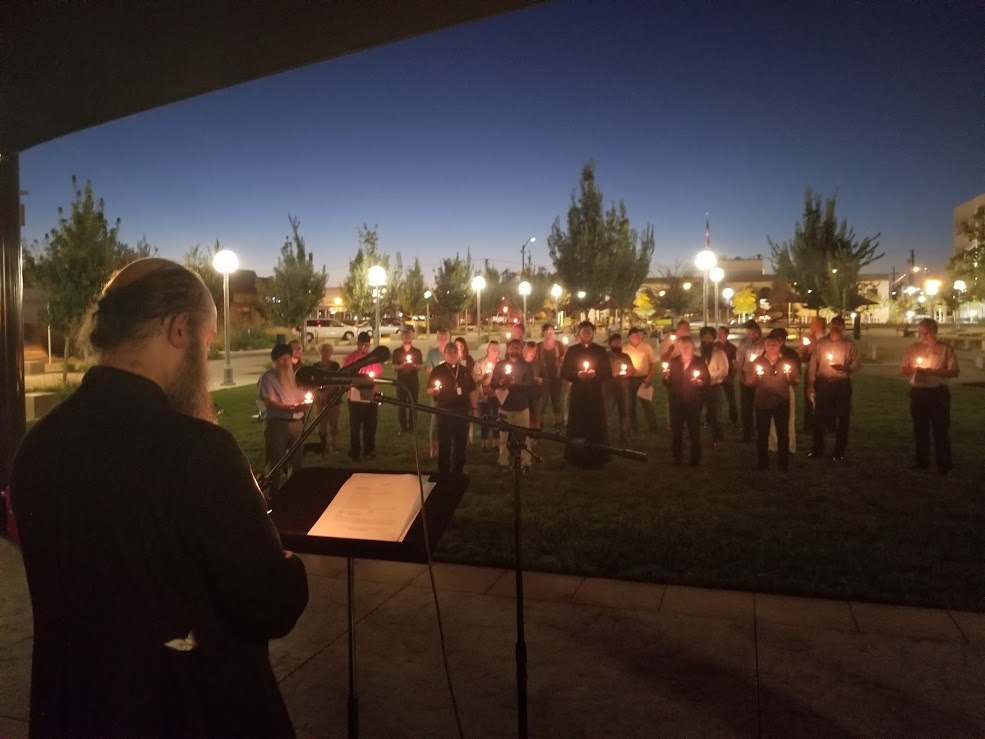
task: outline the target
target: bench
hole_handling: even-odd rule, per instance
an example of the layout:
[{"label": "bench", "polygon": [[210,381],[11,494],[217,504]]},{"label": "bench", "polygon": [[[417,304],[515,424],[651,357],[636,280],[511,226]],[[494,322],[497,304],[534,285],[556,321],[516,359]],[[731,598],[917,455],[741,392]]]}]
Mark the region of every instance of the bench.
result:
[{"label": "bench", "polygon": [[52,392],[38,391],[40,392],[29,392],[25,394],[25,418],[27,422],[35,421],[41,418],[53,409],[60,401],[59,394]]}]

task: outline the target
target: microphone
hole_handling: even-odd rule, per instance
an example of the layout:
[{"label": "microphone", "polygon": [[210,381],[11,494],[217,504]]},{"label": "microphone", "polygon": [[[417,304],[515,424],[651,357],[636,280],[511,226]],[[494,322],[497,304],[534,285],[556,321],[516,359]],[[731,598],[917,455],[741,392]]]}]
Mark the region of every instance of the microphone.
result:
[{"label": "microphone", "polygon": [[372,364],[384,364],[390,360],[391,353],[388,347],[381,345],[363,357],[342,368],[338,374],[356,374],[362,368]]},{"label": "microphone", "polygon": [[297,384],[302,387],[311,387],[318,388],[332,386],[363,388],[371,388],[375,385],[394,385],[395,381],[385,378],[376,378],[361,374],[348,375],[341,372],[331,372],[312,367],[303,367],[298,369],[295,378]]}]

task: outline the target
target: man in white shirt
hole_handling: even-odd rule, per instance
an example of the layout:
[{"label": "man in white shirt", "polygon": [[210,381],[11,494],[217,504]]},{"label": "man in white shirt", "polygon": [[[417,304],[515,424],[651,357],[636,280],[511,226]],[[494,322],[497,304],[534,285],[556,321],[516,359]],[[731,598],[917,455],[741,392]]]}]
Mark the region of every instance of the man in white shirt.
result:
[{"label": "man in white shirt", "polygon": [[[623,347],[623,351],[632,361],[634,372],[630,380],[629,416],[631,433],[636,434],[639,429],[637,413],[637,404],[641,407],[649,432],[654,433],[657,428],[656,416],[652,401],[652,380],[657,365],[656,354],[650,343],[646,341],[643,329],[633,326],[628,333],[628,346]],[[642,387],[644,393],[649,393],[649,397],[641,397],[639,393]]]}]

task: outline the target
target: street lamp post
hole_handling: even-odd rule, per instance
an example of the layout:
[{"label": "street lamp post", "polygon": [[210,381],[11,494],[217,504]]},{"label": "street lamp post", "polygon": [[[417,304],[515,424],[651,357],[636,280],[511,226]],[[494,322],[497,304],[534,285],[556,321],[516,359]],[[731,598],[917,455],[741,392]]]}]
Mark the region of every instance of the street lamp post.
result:
[{"label": "street lamp post", "polygon": [[531,293],[531,284],[525,280],[519,284],[519,293],[523,299],[523,322],[525,335],[526,337],[527,317],[527,298]]},{"label": "street lamp post", "polygon": [[238,258],[235,253],[230,250],[223,249],[215,254],[213,261],[213,267],[223,275],[224,306],[223,310],[224,322],[224,339],[225,359],[222,386],[229,386],[234,385],[229,347],[230,324],[229,313],[230,305],[229,282],[229,275],[238,269],[239,263]]},{"label": "street lamp post", "polygon": [[934,318],[936,319],[937,307],[937,302],[936,298],[939,293],[941,285],[941,280],[935,279],[927,279],[925,282],[924,289],[925,293],[931,298],[931,307]]},{"label": "street lamp post", "polygon": [[522,245],[521,250],[521,268],[520,272],[521,278],[524,274],[526,269],[526,248],[528,244],[532,244],[536,241],[536,237],[529,237],[527,241]]},{"label": "street lamp post", "polygon": [[695,265],[703,274],[703,317],[704,325],[708,325],[708,283],[709,271],[717,265],[717,257],[711,250],[705,249],[698,253],[695,259]]},{"label": "street lamp post", "polygon": [[424,297],[426,301],[426,329],[425,333],[429,335],[430,334],[429,323],[429,306],[430,300],[433,294],[431,290],[425,290]]},{"label": "street lamp post", "polygon": [[709,270],[709,276],[713,283],[714,287],[713,291],[715,298],[715,321],[716,329],[719,324],[720,318],[720,303],[718,289],[718,285],[724,278],[725,273],[721,267],[716,266]]},{"label": "street lamp post", "polygon": [[961,301],[963,297],[963,293],[967,290],[967,283],[963,280],[955,280],[953,283],[953,290],[958,293],[958,297],[954,317],[954,322],[960,331],[960,317]]},{"label": "street lamp post", "polygon": [[368,281],[373,290],[375,301],[375,345],[380,347],[380,304],[382,296],[382,288],[387,284],[387,274],[385,268],[379,265],[374,265],[369,268],[368,275]]},{"label": "street lamp post", "polygon": [[734,290],[728,287],[723,289],[721,294],[729,308],[729,315],[731,315],[731,301],[734,295]]},{"label": "street lamp post", "polygon": [[471,284],[476,294],[476,299],[477,323],[476,327],[477,335],[477,340],[479,340],[481,333],[481,292],[486,285],[486,281],[482,275],[476,275],[473,279]]},{"label": "street lamp post", "polygon": [[551,296],[554,300],[555,316],[555,324],[557,324],[560,316],[559,309],[559,300],[563,291],[559,284],[554,283],[550,291]]}]

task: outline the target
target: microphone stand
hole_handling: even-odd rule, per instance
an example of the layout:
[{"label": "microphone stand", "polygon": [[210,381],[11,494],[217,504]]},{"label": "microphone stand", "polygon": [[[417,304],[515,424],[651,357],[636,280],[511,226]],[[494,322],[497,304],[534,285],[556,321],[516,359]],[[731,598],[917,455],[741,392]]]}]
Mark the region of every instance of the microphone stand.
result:
[{"label": "microphone stand", "polygon": [[510,465],[513,473],[514,501],[514,525],[516,612],[516,639],[515,652],[518,720],[518,736],[522,739],[528,739],[527,653],[525,637],[522,542],[521,527],[521,479],[523,475],[522,453],[526,450],[535,461],[539,462],[543,459],[530,450],[526,443],[528,438],[541,439],[576,446],[580,449],[593,449],[639,461],[646,461],[648,457],[644,452],[618,448],[581,439],[570,439],[564,436],[508,423],[503,418],[477,417],[432,406],[420,406],[412,400],[406,401],[388,397],[378,392],[373,397],[381,403],[423,411],[435,415],[463,419],[508,435],[507,446],[510,456]]}]

